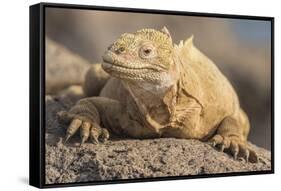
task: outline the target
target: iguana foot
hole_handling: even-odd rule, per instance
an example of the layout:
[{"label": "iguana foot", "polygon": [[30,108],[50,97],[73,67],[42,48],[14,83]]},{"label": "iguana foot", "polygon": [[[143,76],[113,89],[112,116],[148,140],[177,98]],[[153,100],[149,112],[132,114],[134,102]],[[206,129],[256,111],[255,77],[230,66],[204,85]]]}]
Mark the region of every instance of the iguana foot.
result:
[{"label": "iguana foot", "polygon": [[245,159],[247,163],[248,162],[256,163],[258,161],[258,157],[255,151],[251,150],[248,145],[246,141],[241,140],[239,137],[235,136],[224,136],[217,134],[212,138],[211,138],[210,142],[213,147],[218,148],[221,152],[229,150],[230,152],[233,156],[235,160],[238,159]]},{"label": "iguana foot", "polygon": [[68,127],[66,132],[65,143],[80,129],[81,145],[86,142],[89,138],[90,137],[93,143],[99,143],[99,141],[103,142],[107,140],[109,137],[109,133],[107,129],[103,128],[100,127],[97,123],[93,122],[86,117],[75,114],[71,114],[71,113],[64,111],[62,111],[58,113],[58,115],[60,120],[66,123],[71,123]]}]

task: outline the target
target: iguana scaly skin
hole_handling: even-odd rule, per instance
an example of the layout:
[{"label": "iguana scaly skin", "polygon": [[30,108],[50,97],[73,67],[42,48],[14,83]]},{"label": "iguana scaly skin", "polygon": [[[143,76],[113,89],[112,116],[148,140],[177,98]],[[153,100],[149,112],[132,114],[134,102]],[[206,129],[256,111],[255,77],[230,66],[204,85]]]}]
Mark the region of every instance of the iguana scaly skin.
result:
[{"label": "iguana scaly skin", "polygon": [[[172,38],[165,27],[160,31],[149,29],[143,29],[133,33],[124,33],[110,46],[103,56],[104,63],[102,67],[110,76],[98,97],[90,95],[86,98],[82,99],[67,112],[60,112],[61,119],[70,124],[67,132],[66,141],[79,129],[83,144],[90,137],[94,142],[109,139],[109,132],[129,137],[138,138],[176,137],[177,138],[207,140],[222,151],[229,150],[235,159],[241,157],[247,161],[256,162],[258,157],[248,146],[247,139],[250,127],[247,116],[240,107],[237,95],[230,83],[210,59],[200,52],[193,44],[193,36],[177,45],[173,45]],[[92,73],[88,73],[86,79],[84,87],[86,93],[97,87],[95,75],[101,75],[94,71],[104,72],[99,69],[92,69]]]}]

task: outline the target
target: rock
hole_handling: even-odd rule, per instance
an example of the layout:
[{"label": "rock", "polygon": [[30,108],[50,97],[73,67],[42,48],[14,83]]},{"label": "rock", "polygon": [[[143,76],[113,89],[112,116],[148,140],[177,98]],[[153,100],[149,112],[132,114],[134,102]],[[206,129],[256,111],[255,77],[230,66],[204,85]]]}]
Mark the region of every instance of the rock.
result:
[{"label": "rock", "polygon": [[61,90],[71,85],[80,85],[83,83],[85,75],[88,69],[92,65],[88,61],[76,54],[72,52],[62,45],[55,42],[48,38],[47,37],[46,44],[46,93],[53,94],[60,90]]},{"label": "rock", "polygon": [[56,117],[56,112],[67,109],[75,102],[66,98],[46,96],[46,184],[58,183],[62,183],[124,179],[175,176],[192,175],[209,174],[233,172],[254,171],[271,170],[271,153],[265,149],[259,148],[251,144],[252,149],[256,151],[260,158],[258,163],[248,163],[242,160],[235,160],[228,154],[220,152],[210,146],[206,143],[196,140],[191,140],[168,138],[142,140],[132,139],[112,139],[104,143],[97,144],[93,144],[89,142],[79,147],[79,135],[74,136],[67,145],[62,143],[65,131],[64,126],[59,124]]}]

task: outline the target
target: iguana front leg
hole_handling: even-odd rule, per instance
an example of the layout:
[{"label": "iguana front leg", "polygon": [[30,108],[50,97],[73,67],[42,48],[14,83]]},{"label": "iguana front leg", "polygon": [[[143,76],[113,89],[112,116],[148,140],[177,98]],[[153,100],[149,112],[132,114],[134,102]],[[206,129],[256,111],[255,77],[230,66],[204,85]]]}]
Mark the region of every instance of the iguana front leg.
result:
[{"label": "iguana front leg", "polygon": [[157,134],[150,129],[146,128],[131,117],[124,107],[123,107],[119,101],[103,97],[93,97],[82,99],[74,106],[67,112],[66,111],[62,111],[58,113],[60,119],[65,123],[70,124],[67,130],[65,141],[66,141],[72,136],[80,129],[81,143],[82,145],[90,136],[94,144],[100,140],[104,141],[109,138],[109,131],[115,134],[124,135],[124,134],[135,138],[142,138],[157,137]]},{"label": "iguana front leg", "polygon": [[250,148],[248,145],[247,138],[249,131],[249,122],[247,117],[241,109],[238,114],[233,116],[226,117],[222,122],[218,128],[216,133],[210,140],[211,144],[215,147],[219,147],[220,151],[229,150],[235,159],[239,157],[244,158],[248,163],[248,161],[252,162],[256,162],[258,161],[258,157],[256,153],[252,150]]},{"label": "iguana front leg", "polygon": [[108,139],[109,137],[109,133],[107,129],[100,127],[101,123],[100,114],[96,105],[100,102],[106,101],[101,98],[97,98],[93,97],[94,98],[88,98],[82,99],[74,106],[68,111],[62,111],[58,113],[58,114],[60,121],[69,125],[66,132],[65,143],[71,137],[80,129],[81,144],[88,140],[89,137],[91,137],[92,141],[96,143],[100,140],[104,141]]}]

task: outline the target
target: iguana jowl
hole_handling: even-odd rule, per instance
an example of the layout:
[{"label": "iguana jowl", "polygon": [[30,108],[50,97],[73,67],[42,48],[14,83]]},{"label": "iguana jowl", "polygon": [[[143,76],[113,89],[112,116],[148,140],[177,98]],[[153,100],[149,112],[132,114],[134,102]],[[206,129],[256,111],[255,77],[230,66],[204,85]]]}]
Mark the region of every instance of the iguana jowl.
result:
[{"label": "iguana jowl", "polygon": [[[133,33],[124,33],[110,46],[103,56],[104,63],[102,67],[110,76],[99,96],[86,95],[89,96],[81,100],[67,112],[60,112],[59,117],[70,124],[67,132],[66,141],[79,129],[83,144],[90,137],[94,142],[109,139],[109,132],[135,138],[147,138],[172,137],[190,139],[208,140],[222,151],[229,150],[235,158],[242,157],[253,162],[257,162],[257,154],[248,147],[247,138],[250,127],[247,116],[240,107],[237,95],[230,83],[210,59],[200,52],[193,44],[193,36],[177,45],[173,45],[172,38],[165,27],[161,30],[143,29]],[[86,93],[91,92],[91,88],[95,88],[96,79],[93,70],[87,74],[84,88]]]}]

